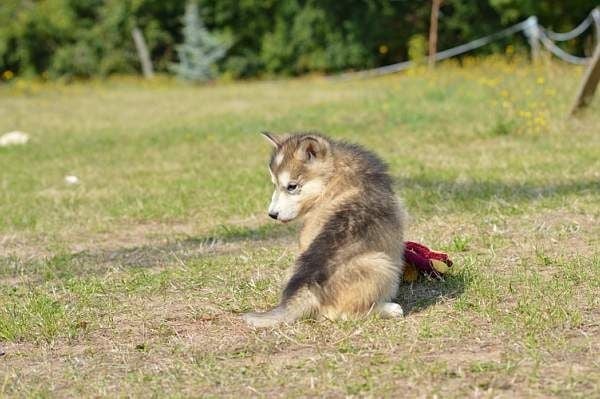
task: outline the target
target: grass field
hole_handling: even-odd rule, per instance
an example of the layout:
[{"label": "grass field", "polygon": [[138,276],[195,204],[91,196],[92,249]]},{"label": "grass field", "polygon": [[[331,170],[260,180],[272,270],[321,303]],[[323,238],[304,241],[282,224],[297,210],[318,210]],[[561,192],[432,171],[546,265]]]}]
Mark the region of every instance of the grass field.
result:
[{"label": "grass field", "polygon": [[[148,83],[122,79],[65,86],[18,81],[0,87],[0,133],[17,129],[32,135],[28,145],[0,149],[0,344],[7,354],[0,358],[0,396],[157,396],[235,396],[542,397],[600,397],[600,100],[573,120],[565,117],[584,69],[546,62],[534,67],[522,62],[491,59],[443,65],[434,72],[417,69],[404,74],[360,81],[332,81],[320,78],[267,82],[227,83],[195,88],[164,80]],[[408,315],[402,320],[308,321],[271,330],[253,331],[240,322],[239,314],[276,305],[281,275],[296,255],[295,226],[276,225],[265,214],[272,190],[266,167],[270,148],[257,132],[262,131],[317,130],[362,144],[378,152],[386,160],[411,216],[406,238],[449,252],[456,263],[451,275],[441,282],[424,280],[402,286],[398,300]],[[66,185],[63,176],[78,175],[80,185]]]}]

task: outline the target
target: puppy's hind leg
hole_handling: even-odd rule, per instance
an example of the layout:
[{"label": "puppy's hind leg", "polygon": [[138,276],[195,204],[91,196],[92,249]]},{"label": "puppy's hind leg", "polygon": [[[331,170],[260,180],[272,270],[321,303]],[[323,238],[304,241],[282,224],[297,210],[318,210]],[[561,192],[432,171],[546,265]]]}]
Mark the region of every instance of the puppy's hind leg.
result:
[{"label": "puppy's hind leg", "polygon": [[397,303],[391,302],[384,302],[378,304],[375,309],[375,310],[381,317],[386,318],[400,318],[404,316],[403,310],[401,306]]},{"label": "puppy's hind leg", "polygon": [[302,288],[292,296],[286,299],[279,305],[270,311],[264,312],[256,312],[248,313],[242,316],[243,320],[252,327],[257,328],[269,328],[284,323],[290,324],[299,319],[315,313],[318,309],[319,303],[315,295],[307,288]]}]

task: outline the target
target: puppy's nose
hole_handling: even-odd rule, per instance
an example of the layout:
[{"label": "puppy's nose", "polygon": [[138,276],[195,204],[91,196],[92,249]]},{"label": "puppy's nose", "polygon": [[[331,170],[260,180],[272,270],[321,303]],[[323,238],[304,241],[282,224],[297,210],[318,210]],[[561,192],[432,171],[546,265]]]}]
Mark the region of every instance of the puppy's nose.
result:
[{"label": "puppy's nose", "polygon": [[269,216],[274,219],[276,220],[278,217],[278,213],[276,212],[269,212]]}]

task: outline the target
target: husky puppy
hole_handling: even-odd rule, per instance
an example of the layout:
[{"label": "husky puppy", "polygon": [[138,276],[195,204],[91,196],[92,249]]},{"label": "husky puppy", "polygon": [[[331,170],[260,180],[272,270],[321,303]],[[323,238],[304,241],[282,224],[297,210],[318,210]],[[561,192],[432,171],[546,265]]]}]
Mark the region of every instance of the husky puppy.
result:
[{"label": "husky puppy", "polygon": [[263,133],[274,148],[269,165],[270,176],[275,187],[268,213],[271,218],[284,222],[301,219],[303,223],[299,241],[301,253],[290,271],[290,276],[285,284],[280,304],[271,311],[245,314],[243,319],[253,327],[269,327],[282,323],[291,323],[303,317],[324,317],[333,319],[354,317],[374,312],[384,317],[399,317],[403,315],[402,306],[391,301],[396,296],[403,267],[403,234],[404,212],[394,194],[386,166],[377,156],[357,145],[334,141],[318,134],[296,134],[281,136]]}]

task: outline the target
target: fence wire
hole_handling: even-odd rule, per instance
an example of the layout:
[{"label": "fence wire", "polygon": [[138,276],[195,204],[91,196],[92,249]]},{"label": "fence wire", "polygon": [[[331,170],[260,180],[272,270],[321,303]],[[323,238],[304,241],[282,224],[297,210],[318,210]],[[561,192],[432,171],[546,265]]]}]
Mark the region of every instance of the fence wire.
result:
[{"label": "fence wire", "polygon": [[[532,16],[525,20],[492,34],[452,48],[437,52],[434,60],[439,61],[450,58],[475,50],[501,38],[513,35],[519,32],[523,32],[529,40],[540,41],[547,50],[563,61],[579,65],[586,64],[590,59],[586,57],[579,57],[568,53],[553,42],[558,41],[565,41],[574,39],[580,36],[593,24],[595,29],[596,44],[600,45],[600,8],[595,8],[579,25],[569,32],[561,33],[554,32],[539,25],[536,17]],[[335,76],[340,79],[361,78],[383,75],[408,69],[416,64],[412,61],[406,61],[362,71],[345,73]]]}]

